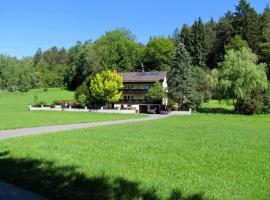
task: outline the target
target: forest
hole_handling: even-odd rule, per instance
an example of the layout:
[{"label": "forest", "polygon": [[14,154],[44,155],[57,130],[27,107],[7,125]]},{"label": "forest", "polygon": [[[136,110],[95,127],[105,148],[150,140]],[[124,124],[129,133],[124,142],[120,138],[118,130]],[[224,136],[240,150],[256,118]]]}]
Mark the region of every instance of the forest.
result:
[{"label": "forest", "polygon": [[204,23],[199,16],[192,25],[184,24],[181,28],[177,28],[168,36],[152,36],[146,44],[138,42],[135,35],[128,29],[118,29],[109,31],[94,41],[90,40],[83,42],[78,41],[75,45],[68,49],[55,47],[45,50],[39,48],[33,56],[19,59],[8,55],[0,55],[0,90],[25,92],[33,88],[43,88],[58,87],[75,90],[84,84],[88,85],[95,74],[105,70],[115,70],[119,72],[126,72],[141,71],[143,66],[144,71],[168,71],[169,95],[171,101],[178,103],[180,108],[190,106],[197,110],[201,103],[210,99],[230,99],[234,101],[235,109],[238,113],[249,114],[270,112],[270,106],[269,82],[270,76],[270,9],[267,5],[263,12],[259,13],[245,0],[240,0],[238,5],[233,10],[226,13],[217,21],[213,19]]}]

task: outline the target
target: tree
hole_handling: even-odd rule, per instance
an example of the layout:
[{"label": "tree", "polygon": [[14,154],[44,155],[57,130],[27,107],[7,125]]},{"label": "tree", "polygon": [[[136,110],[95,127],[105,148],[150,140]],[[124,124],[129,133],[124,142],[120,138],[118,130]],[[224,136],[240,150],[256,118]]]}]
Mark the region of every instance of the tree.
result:
[{"label": "tree", "polygon": [[268,79],[270,79],[270,8],[267,6],[265,9],[261,18],[262,30],[262,36],[261,41],[259,47],[260,48],[259,53],[260,57],[260,61],[266,63],[268,67]]},{"label": "tree", "polygon": [[19,64],[19,68],[18,81],[18,87],[20,91],[25,92],[26,92],[32,88],[36,86],[36,78],[34,73],[34,67],[33,69],[34,64],[33,59],[30,57],[24,57],[24,58],[20,60],[18,64]]},{"label": "tree", "polygon": [[33,62],[32,58],[28,57],[23,58],[20,60],[18,60],[14,57],[12,57],[0,55],[0,84],[1,82],[0,88],[3,89],[11,91],[19,90],[20,91],[25,92],[35,86],[34,79],[35,81],[33,70]]},{"label": "tree", "polygon": [[184,44],[185,47],[188,52],[191,52],[192,47],[191,44],[192,46],[191,39],[191,31],[190,27],[186,24],[185,23],[182,27],[182,28],[179,35],[179,39],[177,41],[176,46],[180,41],[183,45]]},{"label": "tree", "polygon": [[236,112],[244,114],[251,114],[261,112],[263,108],[263,100],[262,95],[267,88],[267,79],[265,71],[265,64],[257,64],[258,59],[256,55],[249,50],[251,49],[243,48],[238,51],[232,49],[227,52],[224,62],[221,64],[219,72],[219,81],[218,85],[221,89],[223,96],[236,100],[235,107]]},{"label": "tree", "polygon": [[247,41],[249,45],[254,52],[258,52],[258,48],[260,37],[260,19],[258,14],[255,9],[251,7],[249,3],[245,0],[240,0],[238,6],[236,6],[236,11],[234,14],[234,20],[233,25],[235,30],[235,34],[236,34],[240,35],[243,39]]},{"label": "tree", "polygon": [[217,24],[214,20],[213,17],[209,22],[205,24],[205,38],[206,56],[206,65],[211,68],[214,68],[215,66],[215,47],[217,31]]},{"label": "tree", "polygon": [[142,50],[142,46],[135,41],[135,37],[130,31],[123,29],[116,29],[116,30],[108,32],[103,36],[96,41],[95,45],[100,53],[101,59],[100,63],[103,68],[106,69],[121,71],[133,71],[140,65]]},{"label": "tree", "polygon": [[115,71],[106,70],[96,74],[91,81],[90,87],[91,97],[95,100],[97,104],[102,105],[106,104],[107,103],[112,103],[117,102],[120,98],[123,92],[119,91],[123,88],[123,79],[121,75],[120,75]]},{"label": "tree", "polygon": [[153,37],[148,43],[145,48],[143,58],[143,62],[145,65],[145,69],[148,71],[169,71],[171,67],[172,61],[173,58],[175,53],[175,49],[174,42],[170,39],[169,39],[162,37]]},{"label": "tree", "polygon": [[242,49],[243,48],[249,48],[249,46],[247,42],[247,41],[244,40],[240,37],[242,36],[237,35],[233,37],[230,42],[226,45],[225,44],[225,49],[226,51],[231,50],[233,49],[237,51]]},{"label": "tree", "polygon": [[69,57],[67,52],[66,49],[62,48],[53,47],[43,52],[39,48],[37,51],[34,57],[34,63],[35,73],[38,75],[39,79],[39,86],[48,87],[61,87],[65,86],[65,82],[64,80],[65,74],[69,60]]},{"label": "tree", "polygon": [[146,95],[146,98],[152,102],[159,102],[163,100],[165,97],[166,99],[166,93],[161,83],[159,82],[155,82],[150,88]]},{"label": "tree", "polygon": [[193,72],[193,68],[191,64],[191,60],[189,54],[182,43],[179,43],[176,49],[176,53],[174,59],[173,58],[172,68],[170,72],[169,71],[168,83],[169,89],[168,94],[169,92],[169,97],[174,101],[178,103],[178,108],[181,109],[185,109],[189,107],[193,107],[193,108],[197,106],[197,98],[196,85]]},{"label": "tree", "polygon": [[205,32],[204,25],[200,17],[199,19],[195,21],[191,28],[191,34],[190,32],[191,42],[191,46],[189,52],[192,58],[192,64],[195,66],[205,67],[206,57],[206,51],[205,36]]},{"label": "tree", "polygon": [[102,70],[101,63],[100,65],[101,60],[98,49],[97,48],[92,41],[86,41],[83,45],[81,42],[77,42],[75,46],[70,48],[68,53],[70,61],[69,60],[67,71],[66,69],[65,77],[65,81],[69,89],[73,90],[77,88],[79,86],[86,80],[91,79],[95,73],[96,73]]},{"label": "tree", "polygon": [[217,25],[217,28],[216,39],[213,51],[214,51],[214,57],[213,66],[217,67],[218,63],[223,61],[224,60],[225,50],[225,45],[229,43],[234,34],[233,19],[233,15],[231,12],[227,12],[224,17],[222,17],[219,21]]}]

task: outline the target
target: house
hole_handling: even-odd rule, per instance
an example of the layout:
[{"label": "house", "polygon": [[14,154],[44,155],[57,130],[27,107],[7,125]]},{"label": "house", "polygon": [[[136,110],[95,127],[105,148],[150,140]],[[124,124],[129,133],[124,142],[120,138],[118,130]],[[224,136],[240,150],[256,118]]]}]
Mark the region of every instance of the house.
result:
[{"label": "house", "polygon": [[129,72],[125,73],[120,73],[123,78],[123,83],[124,87],[122,91],[122,95],[118,103],[114,104],[114,107],[120,109],[133,109],[140,113],[145,113],[149,110],[151,110],[155,109],[157,113],[163,108],[167,106],[167,99],[164,99],[158,102],[150,102],[150,101],[146,99],[146,95],[152,84],[156,82],[160,82],[165,90],[167,90],[167,77],[166,79],[167,73],[165,72]]}]

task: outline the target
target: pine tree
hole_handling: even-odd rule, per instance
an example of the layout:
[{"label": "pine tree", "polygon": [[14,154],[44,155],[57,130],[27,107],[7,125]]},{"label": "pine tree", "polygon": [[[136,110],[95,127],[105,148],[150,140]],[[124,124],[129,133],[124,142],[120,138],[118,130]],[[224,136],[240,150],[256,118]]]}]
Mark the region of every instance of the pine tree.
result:
[{"label": "pine tree", "polygon": [[191,47],[191,31],[190,27],[186,24],[185,23],[182,27],[182,28],[179,35],[179,39],[177,41],[176,45],[179,44],[180,41],[183,45],[184,44],[185,47],[188,52],[190,52],[192,48]]},{"label": "pine tree", "polygon": [[181,42],[177,46],[175,56],[173,60],[172,68],[169,74],[168,82],[169,88],[169,95],[172,99],[178,103],[179,109],[181,109],[189,107],[196,107],[196,85],[195,80],[193,74],[193,67],[191,64],[191,60],[188,52],[185,47]]},{"label": "pine tree", "polygon": [[187,50],[190,52],[192,59],[192,64],[195,66],[205,67],[206,55],[205,35],[204,25],[200,17],[199,19],[195,21],[191,28],[191,35],[190,33],[191,43],[190,50]]},{"label": "pine tree", "polygon": [[225,50],[224,48],[226,44],[228,44],[231,40],[231,39],[234,35],[234,29],[232,24],[233,22],[233,15],[231,12],[227,12],[224,17],[221,18],[218,23],[217,26],[216,40],[213,51],[215,52],[213,64],[216,67],[218,62],[222,62],[224,60]]},{"label": "pine tree", "polygon": [[234,23],[233,23],[235,30],[235,34],[241,35],[243,39],[246,40],[254,52],[258,52],[258,48],[260,36],[260,26],[259,28],[260,23],[260,19],[258,14],[255,9],[251,7],[249,3],[245,0],[240,0],[238,6],[236,6],[236,11],[234,14]]},{"label": "pine tree", "polygon": [[260,61],[266,63],[268,66],[268,79],[270,79],[270,9],[268,5],[265,9],[261,18],[261,27],[262,35],[261,39],[259,55],[260,55]]},{"label": "pine tree", "polygon": [[205,24],[205,36],[206,54],[206,65],[211,68],[214,68],[215,66],[215,50],[216,36],[217,23],[215,22],[213,18],[209,21],[209,22]]}]

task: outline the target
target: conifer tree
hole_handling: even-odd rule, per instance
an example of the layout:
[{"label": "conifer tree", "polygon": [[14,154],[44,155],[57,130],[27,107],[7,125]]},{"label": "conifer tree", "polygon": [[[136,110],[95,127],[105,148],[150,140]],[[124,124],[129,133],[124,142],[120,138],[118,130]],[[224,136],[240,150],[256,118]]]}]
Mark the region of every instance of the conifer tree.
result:
[{"label": "conifer tree", "polygon": [[206,65],[211,68],[215,67],[215,50],[216,36],[217,23],[215,22],[213,18],[209,21],[209,22],[205,24],[205,38],[206,56]]},{"label": "conifer tree", "polygon": [[267,69],[268,75],[268,79],[270,79],[270,10],[269,6],[267,6],[264,11],[261,19],[262,29],[261,27],[262,32],[262,36],[261,38],[259,56],[260,54],[260,61],[266,63],[267,65],[268,71]]},{"label": "conifer tree", "polygon": [[236,6],[236,11],[234,14],[234,23],[233,23],[235,30],[235,34],[241,35],[243,39],[247,41],[249,45],[254,52],[258,52],[258,47],[260,36],[260,29],[259,25],[260,23],[259,16],[255,9],[251,7],[249,3],[245,0],[240,0],[238,6]]},{"label": "conifer tree", "polygon": [[196,96],[196,85],[195,80],[193,74],[193,67],[191,64],[191,60],[188,52],[185,47],[181,42],[177,46],[175,56],[173,60],[172,68],[169,74],[168,82],[169,88],[169,95],[171,99],[178,103],[178,107],[179,109],[183,109],[189,107],[196,107],[196,101],[197,103]]},{"label": "conifer tree", "polygon": [[189,51],[192,57],[192,64],[195,66],[205,67],[206,55],[205,38],[205,34],[204,25],[200,17],[199,19],[195,21],[191,28],[191,46]]}]

